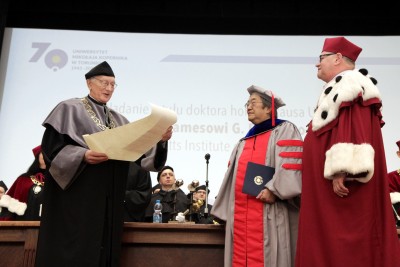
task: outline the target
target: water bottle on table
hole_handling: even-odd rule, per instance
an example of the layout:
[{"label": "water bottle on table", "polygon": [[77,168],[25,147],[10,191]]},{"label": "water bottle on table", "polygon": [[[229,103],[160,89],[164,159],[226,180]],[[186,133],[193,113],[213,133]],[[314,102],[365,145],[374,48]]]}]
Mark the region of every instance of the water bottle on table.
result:
[{"label": "water bottle on table", "polygon": [[153,219],[153,223],[162,223],[162,205],[160,201],[161,200],[156,200],[154,207]]}]

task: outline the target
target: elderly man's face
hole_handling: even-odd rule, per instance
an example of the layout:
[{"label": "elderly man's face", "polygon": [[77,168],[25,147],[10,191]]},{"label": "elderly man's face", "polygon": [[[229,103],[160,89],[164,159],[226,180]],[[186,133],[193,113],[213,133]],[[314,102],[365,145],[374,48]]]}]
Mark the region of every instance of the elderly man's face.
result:
[{"label": "elderly man's face", "polygon": [[261,97],[256,93],[252,93],[254,94],[251,94],[247,102],[246,106],[247,108],[248,120],[254,124],[258,124],[270,118],[271,118],[271,108],[264,106]]},{"label": "elderly man's face", "polygon": [[106,104],[111,98],[113,94],[114,90],[116,86],[114,77],[106,76],[96,76],[87,80],[87,84],[89,88],[90,93],[89,91],[90,96],[94,98],[97,101],[101,103]]}]

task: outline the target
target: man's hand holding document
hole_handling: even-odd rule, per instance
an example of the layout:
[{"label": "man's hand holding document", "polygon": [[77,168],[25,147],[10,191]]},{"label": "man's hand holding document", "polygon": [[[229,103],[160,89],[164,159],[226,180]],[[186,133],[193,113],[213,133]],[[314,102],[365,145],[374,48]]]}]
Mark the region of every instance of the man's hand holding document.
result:
[{"label": "man's hand holding document", "polygon": [[171,126],[177,122],[177,114],[171,110],[157,105],[151,104],[152,110],[150,115],[144,118],[125,125],[93,134],[83,136],[86,143],[91,150],[107,154],[108,158],[117,160],[132,161],[136,160],[161,140],[163,135],[170,125]]}]

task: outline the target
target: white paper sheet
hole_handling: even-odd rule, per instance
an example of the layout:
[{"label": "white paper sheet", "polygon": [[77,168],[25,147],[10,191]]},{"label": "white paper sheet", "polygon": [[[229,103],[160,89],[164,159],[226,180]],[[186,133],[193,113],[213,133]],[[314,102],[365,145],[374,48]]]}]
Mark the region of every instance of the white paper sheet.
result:
[{"label": "white paper sheet", "polygon": [[177,122],[177,114],[172,110],[152,104],[150,104],[152,108],[151,114],[149,116],[122,126],[89,135],[84,135],[83,137],[86,143],[91,150],[105,153],[111,159],[129,161],[135,161],[146,152],[160,141],[163,135],[169,127]]}]

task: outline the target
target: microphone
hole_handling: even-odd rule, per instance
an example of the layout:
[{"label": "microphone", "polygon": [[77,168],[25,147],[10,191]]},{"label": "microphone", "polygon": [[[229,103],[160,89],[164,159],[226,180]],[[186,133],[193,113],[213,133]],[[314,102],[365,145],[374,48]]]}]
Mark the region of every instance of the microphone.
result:
[{"label": "microphone", "polygon": [[206,187],[205,202],[204,217],[207,218],[208,216],[208,163],[209,165],[210,154],[208,153],[207,152],[205,156],[206,162]]}]

